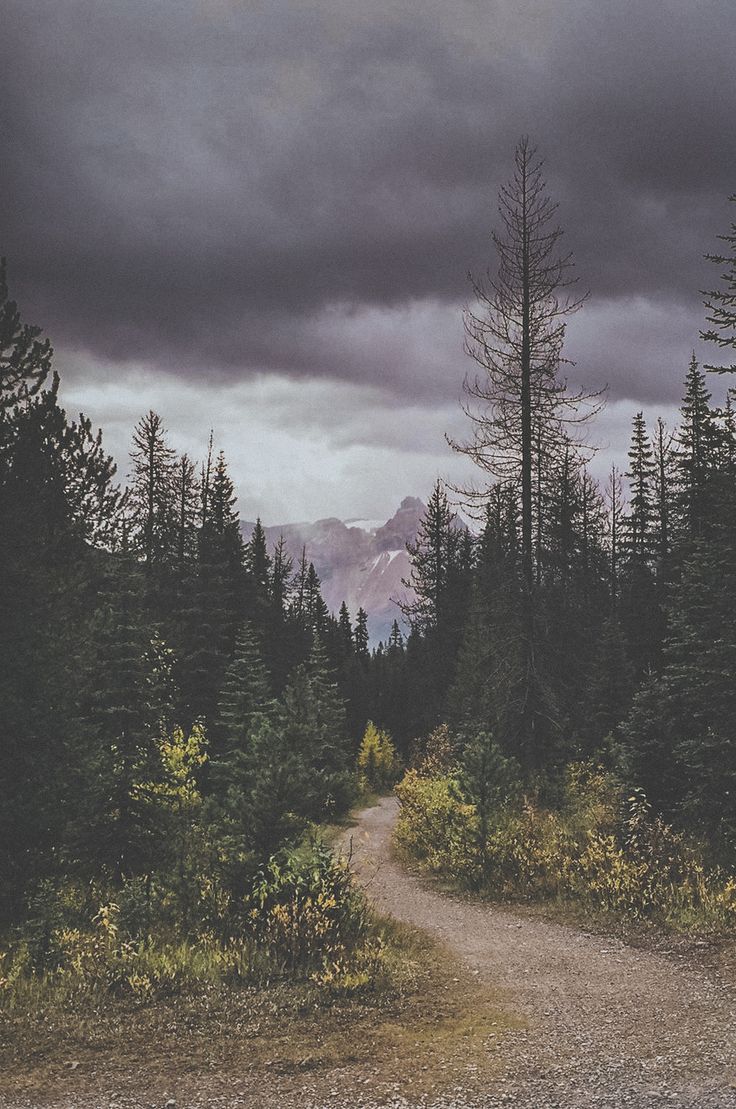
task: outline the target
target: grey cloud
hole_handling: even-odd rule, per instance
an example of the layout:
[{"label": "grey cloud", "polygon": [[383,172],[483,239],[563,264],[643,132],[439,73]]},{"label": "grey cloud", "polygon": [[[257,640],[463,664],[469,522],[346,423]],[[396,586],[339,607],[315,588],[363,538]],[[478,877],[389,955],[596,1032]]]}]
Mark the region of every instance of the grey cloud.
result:
[{"label": "grey cloud", "polygon": [[[708,280],[701,258],[728,219],[725,198],[734,189],[736,17],[730,0],[645,0],[602,5],[598,0],[512,0],[352,4],[342,0],[254,3],[195,0],[6,0],[4,19],[3,197],[0,242],[27,316],[43,324],[57,343],[112,360],[137,359],[196,380],[235,379],[267,371],[373,383],[398,396],[453,397],[461,374],[455,323],[441,333],[409,311],[405,342],[386,334],[396,313],[423,302],[454,313],[467,294],[466,273],[491,261],[488,232],[495,216],[495,189],[507,177],[514,143],[524,130],[538,139],[582,280],[607,307],[605,357],[592,334],[581,329],[581,373],[599,381],[615,361],[614,388],[647,398],[660,388],[663,361],[675,357],[673,336],[692,345],[701,318],[697,289]],[[636,296],[663,307],[633,330],[647,357],[633,351],[630,306]]]}]

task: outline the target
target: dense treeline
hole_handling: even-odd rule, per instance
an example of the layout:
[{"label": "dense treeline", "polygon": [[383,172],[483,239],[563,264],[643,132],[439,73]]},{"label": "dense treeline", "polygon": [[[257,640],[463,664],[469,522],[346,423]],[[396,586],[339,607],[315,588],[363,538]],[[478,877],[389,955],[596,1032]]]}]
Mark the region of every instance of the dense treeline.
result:
[{"label": "dense treeline", "polygon": [[[564,791],[565,767],[587,761],[607,768],[625,791],[640,790],[661,818],[705,841],[718,858],[732,862],[736,839],[736,630],[733,607],[736,583],[736,418],[733,389],[716,405],[696,356],[682,361],[682,402],[677,427],[647,426],[641,411],[634,416],[626,473],[613,469],[603,489],[586,468],[590,455],[577,430],[595,408],[596,399],[570,393],[561,377],[564,316],[583,302],[569,294],[571,259],[555,254],[560,236],[534,151],[523,141],[517,150],[514,178],[501,194],[502,234],[497,237],[499,277],[475,285],[479,308],[467,314],[468,350],[479,366],[479,376],[468,384],[471,443],[454,445],[478,463],[487,483],[454,496],[480,523],[468,530],[438,482],[412,554],[416,602],[406,610],[412,632],[391,677],[403,690],[380,720],[406,740],[447,722],[454,737],[459,761],[458,796],[484,810],[511,779],[525,795],[554,806]],[[711,258],[723,272],[723,289],[707,294],[712,329],[702,337],[730,349],[736,344],[736,225],[724,239],[731,253]]]},{"label": "dense treeline", "polygon": [[183,913],[190,912],[213,882],[229,894],[242,892],[274,850],[296,841],[308,822],[326,820],[345,810],[355,793],[355,759],[368,713],[370,659],[364,611],[353,625],[345,607],[333,618],[321,597],[319,577],[305,556],[294,567],[282,541],[269,551],[259,522],[247,542],[243,539],[226,459],[211,446],[202,465],[172,451],[161,417],[149,411],[132,432],[131,477],[124,490],[116,481],[115,465],[86,417],[71,421],[61,407],[50,343],[24,321],[8,294],[4,269],[0,281],[0,592],[0,703],[2,707],[2,805],[0,809],[0,873],[3,917],[12,920],[58,881],[102,882],[119,891],[137,882],[166,884]]}]

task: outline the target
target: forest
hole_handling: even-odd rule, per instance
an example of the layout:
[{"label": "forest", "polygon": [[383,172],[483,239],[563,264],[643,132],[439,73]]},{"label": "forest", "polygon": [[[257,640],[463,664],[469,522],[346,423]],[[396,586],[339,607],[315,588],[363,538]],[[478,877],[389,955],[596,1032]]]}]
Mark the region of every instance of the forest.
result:
[{"label": "forest", "polygon": [[[568,387],[564,351],[566,318],[584,306],[534,149],[520,142],[494,237],[498,269],[473,283],[474,305],[466,311],[468,441],[449,444],[478,464],[478,484],[461,490],[436,483],[416,541],[411,547],[413,601],[399,611],[388,643],[369,643],[365,611],[329,613],[307,551],[295,566],[281,543],[269,550],[260,523],[245,541],[226,459],[213,437],[204,460],[177,454],[168,443],[165,417],[148,410],[131,431],[130,476],[124,483],[90,419],[63,411],[51,344],[11,300],[5,266],[0,277],[0,704],[2,711],[0,983],[7,999],[81,987],[145,999],[207,981],[265,981],[304,975],[365,986],[378,971],[381,927],[318,829],[340,822],[360,799],[396,786],[401,805],[398,843],[426,867],[491,896],[579,900],[597,909],[726,928],[736,919],[736,623],[736,415],[732,388],[715,404],[709,382],[723,383],[736,366],[705,364],[683,350],[681,409],[676,427],[633,413],[628,466],[601,486],[589,472],[595,414],[605,398]],[[719,355],[736,347],[736,224],[711,259],[718,276],[706,298],[704,344]]]}]

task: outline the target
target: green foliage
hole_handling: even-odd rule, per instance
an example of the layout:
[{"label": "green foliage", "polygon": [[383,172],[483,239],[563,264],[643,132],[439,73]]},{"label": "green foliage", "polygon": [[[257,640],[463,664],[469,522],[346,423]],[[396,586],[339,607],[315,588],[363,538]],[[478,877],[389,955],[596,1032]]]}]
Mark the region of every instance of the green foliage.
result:
[{"label": "green foliage", "polygon": [[701,850],[653,814],[641,790],[628,795],[611,776],[591,763],[568,766],[558,810],[546,809],[530,796],[500,803],[483,817],[477,804],[465,801],[456,776],[424,777],[411,769],[396,788],[401,804],[396,841],[430,870],[495,897],[567,901],[581,904],[590,910],[658,920],[676,928],[727,930],[736,924],[736,876],[704,864]]},{"label": "green foliage", "polygon": [[379,792],[385,790],[394,784],[400,772],[400,764],[397,751],[388,732],[377,728],[372,721],[368,721],[357,757],[357,766],[366,788]]},{"label": "green foliage", "polygon": [[246,904],[250,924],[259,941],[274,960],[282,961],[285,972],[292,973],[321,969],[326,965],[343,963],[367,935],[368,915],[364,897],[354,886],[346,859],[336,857],[318,840],[298,850],[274,856],[256,878]]},{"label": "green foliage", "polygon": [[[707,314],[706,318],[711,327],[701,333],[701,338],[714,344],[720,348],[736,348],[736,221],[731,223],[729,232],[718,237],[727,245],[728,253],[707,254],[706,258],[719,268],[721,279],[724,287],[706,292],[705,308]],[[729,365],[708,365],[707,369],[718,373],[736,372],[736,363]],[[731,203],[736,203],[736,193],[728,198]]]},{"label": "green foliage", "polygon": [[489,733],[482,731],[474,734],[465,740],[456,780],[456,787],[460,798],[474,807],[477,822],[478,844],[484,869],[488,863],[487,852],[490,831],[494,813],[507,804],[519,791],[520,772],[518,764],[513,760],[506,757]]},{"label": "green foliage", "polygon": [[395,837],[399,845],[433,872],[456,876],[462,881],[470,879],[478,867],[476,811],[472,805],[463,803],[459,798],[455,779],[447,776],[424,776],[416,769],[409,769],[395,789],[401,806]]},{"label": "green foliage", "polygon": [[137,882],[126,884],[115,899],[103,899],[93,908],[89,894],[71,887],[53,891],[48,887],[39,888],[25,936],[6,945],[0,953],[0,1009],[11,1009],[56,997],[70,1002],[95,1003],[109,996],[122,996],[144,1003],[158,997],[226,983],[262,984],[278,978],[310,979],[331,989],[351,990],[368,986],[381,969],[382,943],[344,859],[334,857],[324,845],[316,841],[273,857],[255,878],[245,897],[238,902],[220,899],[218,928],[201,915],[190,935],[182,935],[162,911],[166,896]]}]

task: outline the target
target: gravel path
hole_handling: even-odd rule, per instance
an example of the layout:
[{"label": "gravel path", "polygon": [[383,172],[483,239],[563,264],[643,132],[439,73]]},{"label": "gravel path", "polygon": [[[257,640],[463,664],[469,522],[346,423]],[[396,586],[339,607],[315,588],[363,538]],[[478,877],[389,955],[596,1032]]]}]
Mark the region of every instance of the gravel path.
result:
[{"label": "gravel path", "polygon": [[[511,1011],[526,1017],[526,1029],[506,1032],[503,1046],[509,1067],[495,1090],[467,1102],[461,1094],[429,1105],[478,1109],[509,1105],[525,1109],[573,1109],[672,1106],[700,1109],[736,1107],[736,996],[731,985],[658,955],[628,947],[618,940],[589,934],[560,924],[520,916],[499,907],[460,900],[435,891],[408,873],[392,858],[391,837],[398,806],[396,799],[389,797],[360,814],[358,825],[350,832],[354,867],[379,910],[427,931],[463,960],[470,970],[502,996]],[[406,1105],[402,1100],[382,1104]],[[319,1104],[339,1105],[331,1099]]]}]

